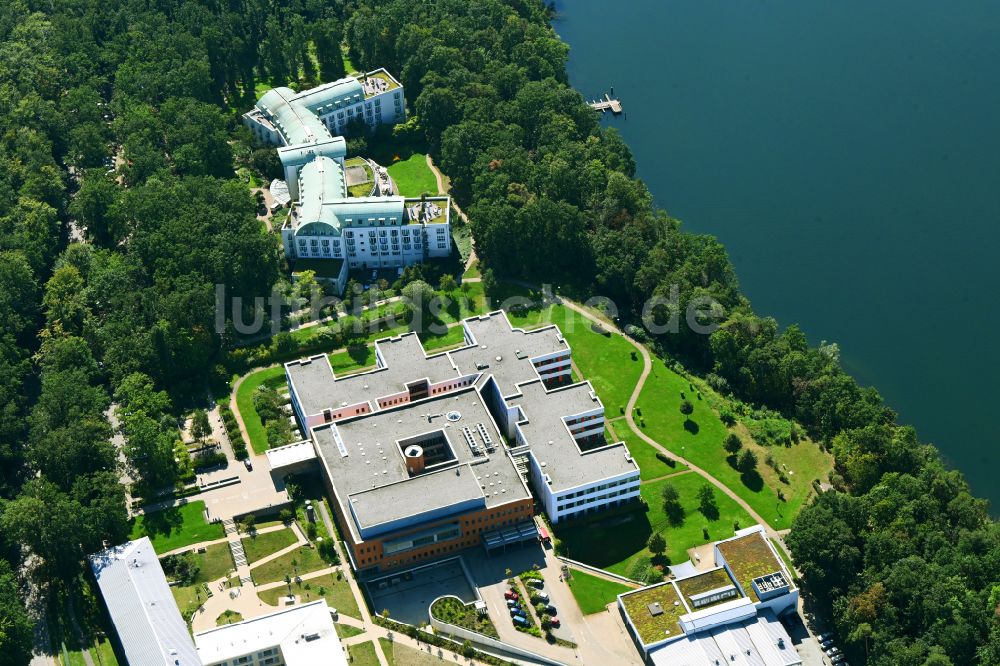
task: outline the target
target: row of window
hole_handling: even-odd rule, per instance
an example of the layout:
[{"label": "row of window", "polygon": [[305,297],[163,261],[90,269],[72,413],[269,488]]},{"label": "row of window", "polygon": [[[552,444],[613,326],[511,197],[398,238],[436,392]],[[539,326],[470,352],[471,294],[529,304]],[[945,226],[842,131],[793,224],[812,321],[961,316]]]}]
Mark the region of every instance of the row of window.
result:
[{"label": "row of window", "polygon": [[638,490],[638,483],[633,487],[615,491],[595,496],[586,497],[582,499],[561,504],[557,506],[557,510],[561,512],[562,510],[593,503],[598,503],[634,492]]},{"label": "row of window", "polygon": [[627,478],[604,484],[591,488],[578,491],[557,497],[559,501],[571,499],[600,492],[604,490],[628,484],[634,484],[638,482],[636,478]]}]

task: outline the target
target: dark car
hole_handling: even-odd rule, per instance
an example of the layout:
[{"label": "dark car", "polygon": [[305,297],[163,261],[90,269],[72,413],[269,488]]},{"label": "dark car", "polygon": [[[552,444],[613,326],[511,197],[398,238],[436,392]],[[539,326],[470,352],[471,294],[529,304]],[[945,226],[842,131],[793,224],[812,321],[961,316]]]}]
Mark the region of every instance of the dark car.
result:
[{"label": "dark car", "polygon": [[248,471],[252,471],[253,470],[253,466],[251,460],[247,458],[243,460],[245,466]]}]

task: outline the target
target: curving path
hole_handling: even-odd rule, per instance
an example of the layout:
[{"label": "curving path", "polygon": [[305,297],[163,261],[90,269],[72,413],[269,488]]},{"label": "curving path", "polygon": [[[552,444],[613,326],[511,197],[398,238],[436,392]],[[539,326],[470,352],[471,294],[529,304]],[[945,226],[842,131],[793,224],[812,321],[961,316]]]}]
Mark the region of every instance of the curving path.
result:
[{"label": "curving path", "polygon": [[[780,534],[743,499],[730,488],[700,467],[688,460],[669,451],[659,443],[645,434],[634,421],[633,411],[646,381],[652,369],[652,363],[648,350],[641,344],[616,328],[611,328],[612,332],[624,338],[639,350],[643,360],[643,370],[627,404],[625,418],[629,425],[636,435],[659,451],[685,465],[692,471],[697,473],[732,499],[756,521],[765,528],[767,533],[786,553],[790,554]],[[569,300],[560,298],[562,304],[591,321],[606,327],[607,322],[598,318],[584,308]]]}]

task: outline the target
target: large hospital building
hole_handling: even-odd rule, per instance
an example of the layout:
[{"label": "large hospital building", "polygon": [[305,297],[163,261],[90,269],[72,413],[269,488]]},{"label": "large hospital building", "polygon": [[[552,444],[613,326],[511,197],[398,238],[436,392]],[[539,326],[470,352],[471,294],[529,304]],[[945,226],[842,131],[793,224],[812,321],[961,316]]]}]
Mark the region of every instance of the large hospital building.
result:
[{"label": "large hospital building", "polygon": [[276,146],[293,205],[281,229],[283,248],[288,259],[319,259],[330,265],[326,273],[343,290],[348,269],[396,268],[451,254],[450,202],[447,196],[411,200],[398,195],[349,197],[345,169],[346,143],[342,135],[351,121],[361,120],[370,128],[405,120],[405,104],[402,86],[384,68],[356,77],[349,77],[298,93],[284,87],[274,88],[263,95],[252,110],[244,114],[244,123],[260,142]]},{"label": "large hospital building", "polygon": [[319,465],[355,569],[366,575],[438,558],[475,545],[492,551],[538,537],[533,517],[536,498],[552,522],[639,500],[639,469],[624,443],[605,441],[604,407],[589,382],[572,382],[570,348],[556,325],[530,331],[513,328],[503,311],[464,320],[465,346],[428,356],[414,333],[377,341],[375,370],[337,378],[325,354],[285,364],[293,410],[309,440],[268,451],[273,473],[280,475]]}]

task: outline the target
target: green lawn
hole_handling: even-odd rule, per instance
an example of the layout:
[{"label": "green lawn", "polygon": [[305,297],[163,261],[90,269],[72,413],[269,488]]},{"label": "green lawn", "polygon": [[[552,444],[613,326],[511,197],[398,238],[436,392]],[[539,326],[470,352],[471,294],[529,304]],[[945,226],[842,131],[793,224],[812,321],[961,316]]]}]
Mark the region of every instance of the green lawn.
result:
[{"label": "green lawn", "polygon": [[344,162],[345,170],[353,166],[362,167],[366,173],[367,179],[365,182],[348,187],[348,192],[351,197],[360,197],[367,196],[371,193],[374,176],[371,168],[363,158],[359,157],[349,159]]},{"label": "green lawn", "polygon": [[[554,526],[555,535],[562,543],[563,555],[629,577],[631,567],[642,557],[650,558],[646,543],[655,530],[666,538],[668,563],[679,563],[688,559],[686,550],[704,543],[730,537],[734,532],[734,521],[738,520],[741,528],[754,524],[749,515],[721,491],[714,490],[719,510],[719,518],[711,521],[700,513],[697,492],[700,487],[708,483],[699,474],[689,473],[672,478],[642,485],[641,494],[649,506],[649,510],[601,519],[598,514],[592,521]],[[678,490],[686,515],[682,525],[671,525],[662,508],[662,488],[669,482]],[[708,539],[703,535],[703,527],[708,529]]]},{"label": "green lawn", "polygon": [[329,358],[334,374],[339,377],[344,375],[375,368],[375,357],[373,344],[355,346],[349,349],[330,354]]},{"label": "green lawn", "polygon": [[237,390],[236,398],[237,406],[242,417],[248,434],[250,438],[253,451],[258,454],[264,454],[269,447],[264,426],[253,404],[253,397],[258,388],[263,385],[275,388],[279,387],[286,382],[283,366],[280,365],[263,369],[247,375]]},{"label": "green lawn", "polygon": [[479,261],[474,261],[463,274],[463,278],[480,278],[481,274],[479,265]]},{"label": "green lawn", "polygon": [[389,175],[396,184],[400,194],[407,197],[419,197],[425,193],[434,195],[438,194],[436,178],[426,163],[426,155],[421,153],[414,153],[406,159],[396,162],[388,167]]},{"label": "green lawn", "polygon": [[92,660],[98,666],[117,666],[119,662],[115,656],[113,648],[110,640],[105,639],[90,649]]},{"label": "green lawn", "polygon": [[352,666],[379,666],[379,662],[374,645],[370,640],[366,642],[348,646],[349,660]]},{"label": "green lawn", "polygon": [[460,325],[449,327],[446,333],[439,335],[422,335],[421,340],[425,349],[428,353],[444,349],[460,346],[464,344],[464,327]]},{"label": "green lawn", "polygon": [[[667,368],[661,360],[654,358],[652,370],[636,404],[642,415],[634,415],[645,433],[669,450],[691,461],[725,484],[747,502],[775,529],[787,529],[810,491],[809,481],[825,463],[826,456],[815,446],[806,442],[787,448],[779,446],[769,447],[764,451],[758,449],[760,475],[744,476],[727,461],[728,454],[721,445],[729,432],[705,398],[690,388],[689,381]],[[764,456],[770,451],[778,461],[787,463],[790,469],[801,468],[795,475],[798,486],[786,486],[773,478],[764,464]],[[692,403],[694,410],[689,421],[678,409],[685,398]],[[775,491],[782,486],[790,502],[780,502]]]},{"label": "green lawn", "polygon": [[244,537],[242,540],[248,563],[252,563],[294,544],[297,540],[295,533],[290,528]]},{"label": "green lawn", "polygon": [[349,625],[339,623],[335,623],[335,629],[339,638],[344,639],[353,637],[364,633],[364,629],[359,628]]},{"label": "green lawn", "polygon": [[194,611],[210,597],[210,593],[208,587],[202,583],[189,586],[174,586],[170,588],[178,608],[183,615],[187,611]]},{"label": "green lawn", "polygon": [[621,418],[612,423],[617,440],[624,441],[634,459],[640,468],[640,480],[645,481],[688,470],[688,466],[678,462],[675,466],[671,467],[656,457],[657,450],[638,436],[631,428],[625,418]]},{"label": "green lawn", "polygon": [[243,621],[243,616],[239,612],[227,609],[216,618],[216,625],[219,626],[227,625],[237,623]]},{"label": "green lawn", "polygon": [[634,588],[592,575],[576,569],[572,569],[572,578],[568,579],[568,584],[583,614],[590,614],[604,611],[606,606],[614,601],[618,595]]},{"label": "green lawn", "polygon": [[552,312],[552,321],[558,324],[572,350],[573,360],[586,379],[591,381],[603,403],[608,417],[613,418],[621,413],[620,407],[626,406],[642,372],[643,364],[641,355],[633,345],[622,337],[613,333],[602,335],[594,331],[590,321],[579,314],[560,305],[555,305]]},{"label": "green lawn", "polygon": [[[338,612],[357,619],[361,617],[360,610],[347,580],[343,579],[338,580],[335,573],[330,573],[297,583],[293,581],[292,586],[293,593],[300,596],[304,601],[317,600],[323,597],[331,608],[336,608]],[[276,607],[280,598],[287,595],[287,586],[283,585],[274,588],[257,592],[263,602]],[[325,590],[325,594],[321,596],[319,591],[321,587]],[[309,590],[305,589],[305,585],[309,585]]]},{"label": "green lawn", "polygon": [[138,516],[133,520],[130,540],[149,536],[156,552],[163,553],[204,541],[209,541],[223,538],[225,534],[221,523],[207,523],[204,518],[205,502],[198,500],[153,513]]},{"label": "green lawn", "polygon": [[[290,576],[294,579],[295,575],[300,575],[331,566],[320,557],[316,549],[305,546],[263,564],[250,570],[255,584],[260,585],[268,583],[282,581],[286,575]],[[295,561],[296,565],[291,564]]]},{"label": "green lawn", "polygon": [[205,553],[191,552],[189,556],[199,566],[199,571],[194,582],[208,583],[222,578],[235,569],[235,565],[228,542],[208,546]]}]

